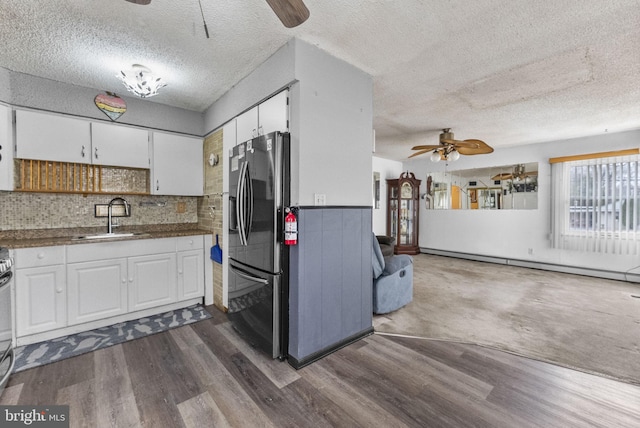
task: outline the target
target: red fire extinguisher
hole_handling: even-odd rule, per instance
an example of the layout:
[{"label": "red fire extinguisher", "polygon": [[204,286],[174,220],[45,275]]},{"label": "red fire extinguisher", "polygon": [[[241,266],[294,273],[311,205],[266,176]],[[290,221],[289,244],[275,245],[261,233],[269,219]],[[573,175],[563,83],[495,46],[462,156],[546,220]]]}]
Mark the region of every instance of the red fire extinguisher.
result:
[{"label": "red fire extinguisher", "polygon": [[292,211],[288,207],[286,210],[288,213],[285,218],[285,242],[284,240],[285,245],[297,245],[297,236],[298,232],[297,227],[297,221],[296,217]]}]

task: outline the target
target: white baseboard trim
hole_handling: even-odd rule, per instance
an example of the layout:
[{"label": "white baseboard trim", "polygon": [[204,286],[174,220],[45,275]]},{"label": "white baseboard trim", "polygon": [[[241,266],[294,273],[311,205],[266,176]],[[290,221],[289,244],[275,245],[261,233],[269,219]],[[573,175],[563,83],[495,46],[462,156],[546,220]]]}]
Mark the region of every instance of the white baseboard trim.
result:
[{"label": "white baseboard trim", "polygon": [[485,262],[551,271],[588,276],[622,281],[636,283],[640,283],[640,274],[636,273],[630,273],[580,267],[540,262],[481,255],[451,251],[426,248],[420,247],[421,253]]}]

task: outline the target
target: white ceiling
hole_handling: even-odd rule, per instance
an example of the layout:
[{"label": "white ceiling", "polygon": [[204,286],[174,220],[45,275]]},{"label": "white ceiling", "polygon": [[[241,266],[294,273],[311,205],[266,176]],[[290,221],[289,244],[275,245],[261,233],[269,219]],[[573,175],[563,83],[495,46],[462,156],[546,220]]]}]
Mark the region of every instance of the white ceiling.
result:
[{"label": "white ceiling", "polygon": [[315,45],[371,74],[374,82],[374,127],[376,131],[376,156],[404,161],[415,144],[437,144],[441,128],[451,127],[457,139],[479,138],[495,148],[634,129],[640,129],[640,0],[575,0],[553,1],[507,0],[304,0],[311,14],[307,22],[293,29],[285,29],[264,0],[223,1],[201,0],[211,39],[205,37],[198,0],[153,0],[145,7],[120,0],[0,0],[0,66],[7,69],[73,84],[127,94],[115,76],[119,70],[135,63],[144,64],[169,82],[152,101],[201,112],[294,36]]}]

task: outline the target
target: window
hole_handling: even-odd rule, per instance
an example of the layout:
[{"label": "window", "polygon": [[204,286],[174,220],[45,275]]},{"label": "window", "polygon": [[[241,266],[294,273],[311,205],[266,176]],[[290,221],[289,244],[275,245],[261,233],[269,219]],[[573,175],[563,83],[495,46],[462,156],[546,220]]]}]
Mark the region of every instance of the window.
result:
[{"label": "window", "polygon": [[640,157],[636,149],[631,151],[612,152],[574,157],[551,159],[553,184],[553,231],[554,245],[558,248],[616,254],[640,254]]}]

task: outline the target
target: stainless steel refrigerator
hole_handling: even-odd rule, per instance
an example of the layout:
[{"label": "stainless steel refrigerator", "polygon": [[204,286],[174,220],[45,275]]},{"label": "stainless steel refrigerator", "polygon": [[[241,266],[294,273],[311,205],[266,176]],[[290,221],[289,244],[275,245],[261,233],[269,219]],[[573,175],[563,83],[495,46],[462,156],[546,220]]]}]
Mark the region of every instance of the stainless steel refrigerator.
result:
[{"label": "stainless steel refrigerator", "polygon": [[288,248],[284,246],[284,225],[285,209],[289,203],[289,133],[274,132],[237,145],[230,151],[229,174],[229,240],[227,251],[229,259],[228,318],[234,327],[252,346],[263,350],[275,358],[285,359],[287,352],[288,318]]}]

